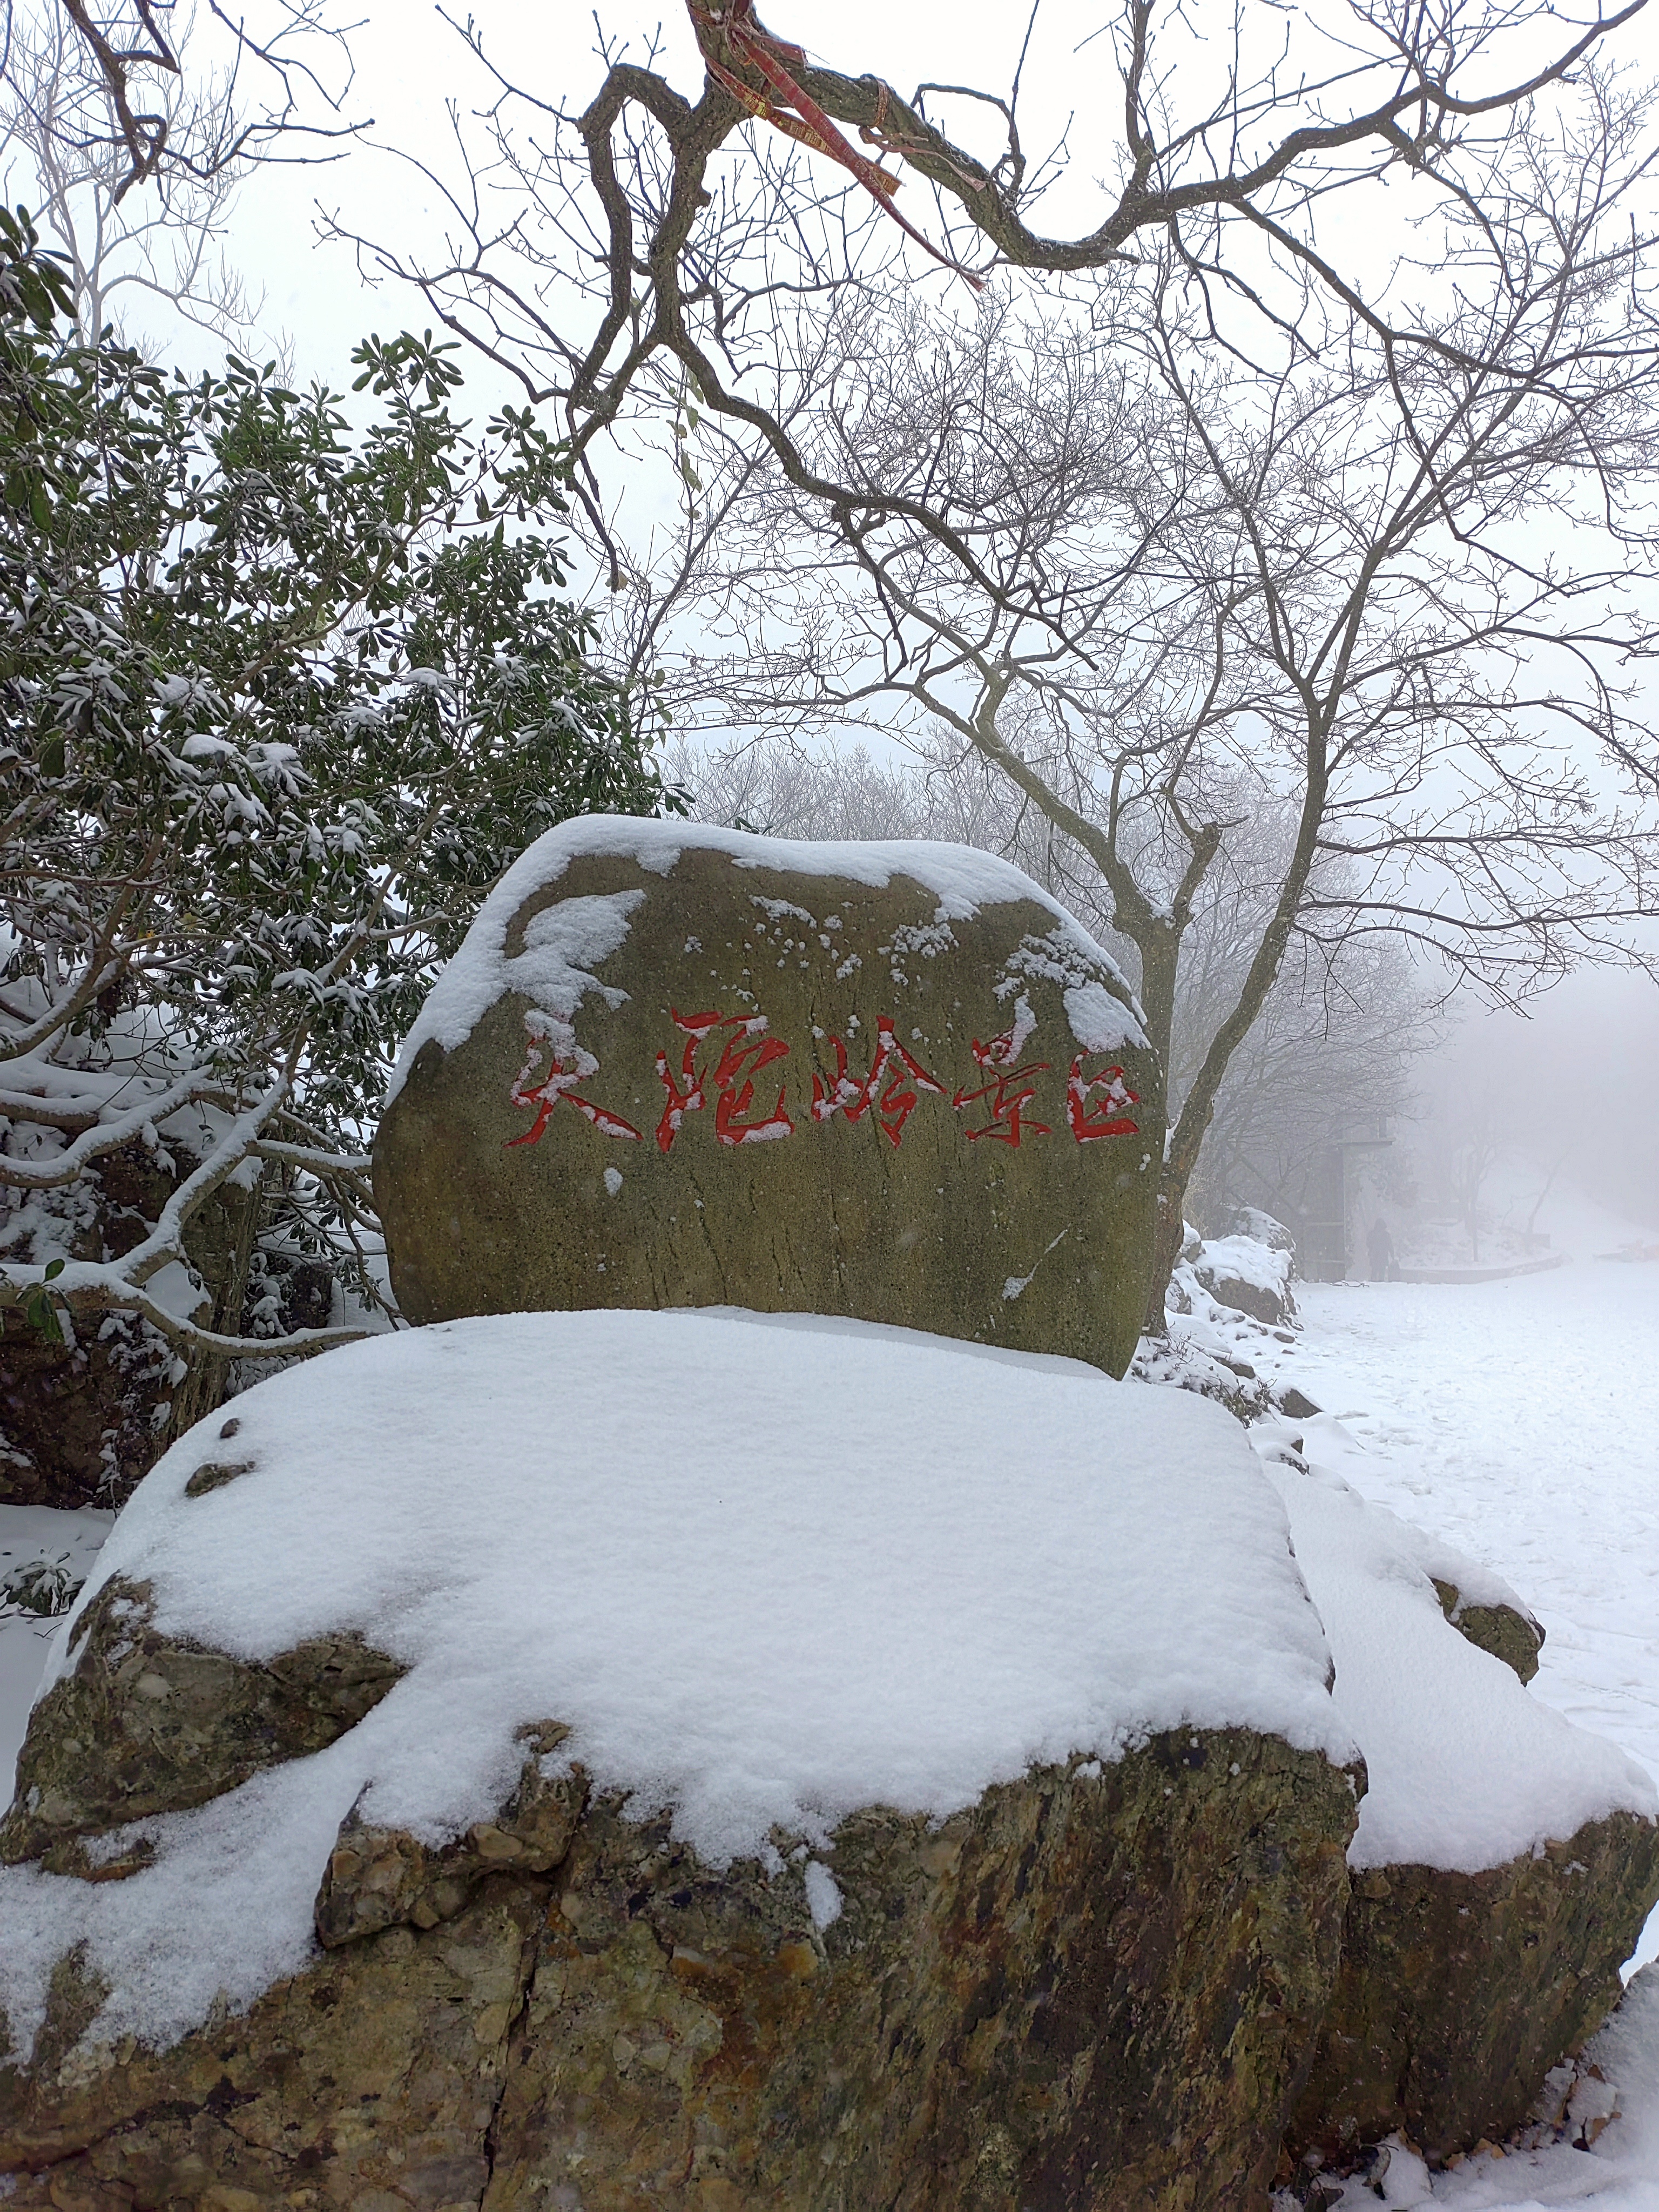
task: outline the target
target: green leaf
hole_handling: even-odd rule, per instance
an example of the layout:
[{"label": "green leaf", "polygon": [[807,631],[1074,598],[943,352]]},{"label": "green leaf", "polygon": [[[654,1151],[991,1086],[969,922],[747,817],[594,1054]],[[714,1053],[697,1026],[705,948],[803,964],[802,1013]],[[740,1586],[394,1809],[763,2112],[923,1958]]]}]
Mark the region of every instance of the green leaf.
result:
[{"label": "green leaf", "polygon": [[21,1303],[25,1322],[49,1342],[62,1345],[66,1340],[55,1306],[40,1286],[33,1285],[24,1295]]}]

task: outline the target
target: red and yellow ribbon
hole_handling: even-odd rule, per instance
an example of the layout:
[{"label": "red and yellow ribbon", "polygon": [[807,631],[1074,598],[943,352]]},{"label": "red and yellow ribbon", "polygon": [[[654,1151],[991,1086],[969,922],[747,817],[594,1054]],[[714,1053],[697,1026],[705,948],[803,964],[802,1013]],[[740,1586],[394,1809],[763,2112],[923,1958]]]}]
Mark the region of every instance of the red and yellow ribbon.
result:
[{"label": "red and yellow ribbon", "polygon": [[[767,31],[756,17],[751,0],[688,0],[689,11],[708,73],[751,115],[773,125],[810,149],[826,155],[851,173],[889,216],[934,259],[963,278],[977,292],[983,281],[932,244],[898,210],[892,200],[901,179],[859,151],[799,83],[793,71],[805,68],[805,52]],[[727,66],[719,50],[723,41],[726,51],[765,81],[774,97],[757,91]]]}]

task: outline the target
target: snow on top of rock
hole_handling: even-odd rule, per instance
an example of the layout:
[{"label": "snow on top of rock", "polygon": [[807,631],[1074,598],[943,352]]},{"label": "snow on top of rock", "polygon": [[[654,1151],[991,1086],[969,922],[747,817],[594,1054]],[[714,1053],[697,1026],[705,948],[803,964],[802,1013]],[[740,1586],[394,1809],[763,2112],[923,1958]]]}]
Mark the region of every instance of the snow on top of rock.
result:
[{"label": "snow on top of rock", "polygon": [[1274,1249],[1249,1235],[1235,1234],[1222,1238],[1205,1240],[1194,1266],[1201,1280],[1207,1284],[1226,1280],[1240,1282],[1276,1296],[1282,1296],[1290,1282],[1294,1256],[1288,1250]]},{"label": "snow on top of rock", "polygon": [[587,990],[607,991],[591,969],[621,946],[641,891],[568,900],[534,918],[521,954],[508,958],[505,945],[511,920],[527,898],[562,877],[574,859],[594,856],[628,857],[650,873],[668,876],[685,849],[726,851],[738,866],[837,877],[880,890],[900,874],[917,881],[939,901],[938,924],[970,919],[984,906],[1030,899],[1054,915],[1057,927],[1028,955],[1044,972],[1066,981],[1065,1006],[1079,1045],[1100,1052],[1146,1042],[1133,993],[1116,964],[1064,907],[1013,865],[977,848],[929,841],[809,842],[762,836],[708,824],[616,815],[574,817],[545,833],[520,855],[488,896],[462,946],[435,983],[403,1046],[386,1097],[390,1105],[422,1044],[434,1038],[447,1053],[462,1045],[489,1006],[508,992],[521,992],[546,1011],[568,1021]]},{"label": "snow on top of rock", "polygon": [[1285,1225],[1264,1210],[1240,1204],[1234,1212],[1235,1233],[1267,1246],[1273,1251],[1294,1253],[1295,1239]]},{"label": "snow on top of rock", "polygon": [[597,1311],[477,1318],[353,1344],[239,1396],[234,1452],[252,1471],[192,1499],[187,1478],[225,1450],[215,1414],[173,1446],[135,1492],[54,1649],[61,1669],[73,1620],[108,1576],[153,1582],[160,1628],[258,1662],[323,1632],[353,1627],[410,1670],[349,1735],[195,1811],[148,1822],[158,1863],[123,1882],[94,1886],[25,1866],[0,1871],[0,1993],[17,2037],[31,2033],[52,1960],[82,1939],[113,1992],[94,2035],[168,2041],[205,2016],[220,1987],[240,2006],[308,1955],[313,1893],[347,1809],[434,1840],[492,1811],[519,1771],[520,1724],[556,1718],[597,1785],[673,1808],[676,1831],[714,1863],[763,1852],[774,1826],[829,1850],[838,1821],[872,1802],[942,1818],[1035,1763],[1117,1754],[1152,1732],[1240,1724],[1346,1761],[1353,1748],[1325,1692],[1326,1644],[1289,1550],[1284,1511],[1237,1423],[1197,1398],[1110,1379],[1079,1362],[989,1351],[898,1329],[724,1313]]},{"label": "snow on top of rock", "polygon": [[[1337,1474],[1313,1460],[1306,1474],[1267,1453],[1267,1466],[1289,1511],[1297,1556],[1324,1622],[1337,1672],[1332,1696],[1365,1754],[1369,1784],[1348,1858],[1356,1869],[1400,1863],[1475,1873],[1571,1836],[1584,1823],[1621,1809],[1651,1818],[1659,1814],[1659,1794],[1648,1773],[1614,1744],[1576,1727],[1532,1696],[1506,1664],[1474,1645],[1446,1621],[1429,1576],[1450,1565],[1468,1602],[1518,1604],[1499,1577],[1469,1574],[1473,1564],[1367,1502]],[[1317,1453],[1318,1436],[1309,1433],[1304,1449]]]},{"label": "snow on top of rock", "polygon": [[1496,1571],[1380,1504],[1372,1504],[1371,1510],[1431,1579],[1449,1583],[1459,1592],[1458,1614],[1466,1607],[1508,1607],[1537,1626],[1535,1617],[1524,1599]]}]

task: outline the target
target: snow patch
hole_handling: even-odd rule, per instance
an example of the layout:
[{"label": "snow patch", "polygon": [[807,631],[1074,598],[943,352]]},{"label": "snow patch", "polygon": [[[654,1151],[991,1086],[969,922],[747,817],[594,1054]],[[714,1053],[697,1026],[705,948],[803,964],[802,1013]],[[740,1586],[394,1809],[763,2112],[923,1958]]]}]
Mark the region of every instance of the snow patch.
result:
[{"label": "snow patch", "polygon": [[1401,1863],[1473,1872],[1500,1865],[1617,1810],[1659,1817],[1659,1794],[1649,1775],[1613,1743],[1578,1729],[1532,1697],[1509,1667],[1471,1644],[1446,1622],[1414,1539],[1392,1515],[1372,1507],[1339,1475],[1314,1462],[1304,1471],[1273,1455],[1263,1462],[1287,1507],[1297,1557],[1324,1623],[1336,1669],[1333,1698],[1364,1753],[1370,1782],[1348,1859],[1356,1869]]},{"label": "snow patch", "polygon": [[[587,969],[618,948],[641,891],[564,901],[545,909],[528,927],[525,953],[509,961],[505,941],[513,917],[531,896],[559,881],[574,860],[594,855],[629,859],[653,875],[667,876],[687,848],[725,852],[738,866],[840,878],[880,890],[900,876],[917,882],[939,902],[922,951],[942,947],[952,921],[969,921],[984,906],[1030,900],[1052,914],[1055,926],[1044,938],[1028,937],[1009,968],[1009,989],[1021,972],[1066,983],[1066,1012],[1079,1047],[1090,1051],[1145,1046],[1145,1033],[1130,987],[1109,957],[1048,893],[1010,863],[975,848],[929,841],[809,842],[759,836],[706,824],[617,816],[587,816],[562,823],[531,845],[489,893],[460,950],[437,981],[403,1047],[386,1096],[390,1105],[422,1044],[434,1037],[447,1052],[457,1049],[497,998],[514,989],[568,1019],[587,988],[604,989]],[[568,938],[557,919],[575,908],[611,910],[615,928],[596,911],[572,921]],[[789,914],[816,927],[806,911],[779,902]],[[532,939],[544,919],[547,931]]]},{"label": "snow patch", "polygon": [[66,1664],[73,1620],[109,1575],[153,1582],[160,1629],[258,1662],[325,1632],[353,1627],[410,1670],[365,1719],[324,1753],[285,1763],[205,1807],[152,1823],[156,1863],[122,1883],[95,1886],[25,1867],[0,1870],[0,1994],[17,2036],[32,2035],[53,1961],[79,1940],[113,1992],[93,2033],[167,2043],[203,2020],[219,1990],[239,2008],[310,1954],[312,1899],[344,1812],[440,1839],[494,1809],[518,1770],[517,1727],[557,1717],[573,1730],[561,1751],[639,1808],[672,1808],[675,1832],[714,1864],[762,1856],[775,1827],[825,1850],[840,1820],[870,1802],[942,1819],[1036,1764],[1115,1756],[1159,1730],[1243,1725],[1346,1761],[1353,1747],[1325,1692],[1326,1644],[1289,1549],[1284,1511],[1237,1423],[1197,1398],[1111,1380],[1084,1364],[816,1318],[612,1311],[486,1317],[375,1338],[281,1373],[238,1398],[238,1453],[255,1463],[238,1481],[191,1499],[185,1484],[217,1446],[217,1414],[176,1443],[141,1485],[100,1552],[94,1580],[58,1635],[48,1677]]},{"label": "snow patch", "polygon": [[1204,1241],[1195,1267],[1200,1279],[1209,1285],[1225,1280],[1240,1282],[1261,1291],[1282,1302],[1288,1293],[1293,1267],[1293,1255],[1289,1250],[1275,1249],[1249,1236],[1237,1234],[1222,1238]]},{"label": "snow patch", "polygon": [[804,1869],[804,1880],[809,1910],[815,1929],[821,1932],[840,1917],[842,1909],[842,1895],[828,1868],[819,1862],[811,1860]]},{"label": "snow patch", "polygon": [[432,1038],[447,1053],[461,1045],[491,1006],[508,993],[521,994],[538,1011],[567,1025],[590,990],[599,994],[613,1009],[625,1002],[628,994],[600,981],[590,970],[623,946],[632,915],[647,895],[641,889],[563,900],[532,915],[525,928],[522,951],[510,958],[505,951],[507,929],[527,891],[497,915],[490,911],[501,886],[497,886],[459,949],[433,988],[404,1041],[386,1101],[389,1107],[421,1048]]},{"label": "snow patch", "polygon": [[1117,981],[1117,972],[1104,951],[1085,935],[1074,920],[1063,915],[1062,926],[1041,938],[1028,935],[1009,957],[995,989],[1000,999],[1014,994],[1021,979],[1039,978],[1060,984],[1066,1017],[1076,1042],[1086,1052],[1114,1051],[1146,1043],[1129,994],[1116,997],[1103,979],[1103,970]]}]

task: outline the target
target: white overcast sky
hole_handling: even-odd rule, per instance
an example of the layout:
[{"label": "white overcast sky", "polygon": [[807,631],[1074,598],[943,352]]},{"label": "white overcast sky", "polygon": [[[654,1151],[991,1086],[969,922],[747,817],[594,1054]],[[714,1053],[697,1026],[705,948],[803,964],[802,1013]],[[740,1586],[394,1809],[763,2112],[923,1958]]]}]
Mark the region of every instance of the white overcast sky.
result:
[{"label": "white overcast sky", "polygon": [[[267,323],[292,337],[301,368],[341,362],[363,331],[421,323],[419,298],[394,290],[366,296],[348,255],[313,245],[317,203],[338,210],[351,227],[404,243],[431,237],[445,226],[443,198],[408,163],[366,146],[331,168],[273,170],[245,188],[236,217],[234,254],[251,279],[267,292]],[[927,0],[904,9],[853,0],[832,9],[782,3],[766,10],[769,25],[849,72],[875,71],[907,93],[923,79],[963,82],[1006,95],[1027,24],[1024,12],[986,6],[964,9]],[[358,74],[349,112],[375,118],[369,139],[417,155],[449,176],[457,173],[447,103],[477,112],[492,98],[490,82],[433,7],[373,0],[352,41]],[[584,106],[602,77],[592,11],[568,0],[534,12],[517,0],[481,0],[471,12],[507,74],[536,94]],[[1117,98],[1107,41],[1073,52],[1101,21],[1099,0],[1044,0],[1025,69],[1020,113],[1030,151],[1044,151],[1066,126],[1072,107]],[[622,0],[599,11],[606,31],[639,56],[660,31],[660,68],[691,98],[699,93],[702,77],[684,10]],[[1087,209],[1091,176],[1086,127],[1073,131],[1075,182],[1066,197]]]}]

